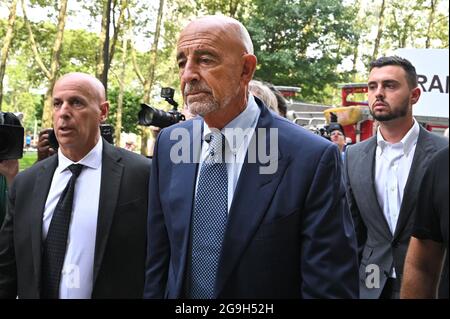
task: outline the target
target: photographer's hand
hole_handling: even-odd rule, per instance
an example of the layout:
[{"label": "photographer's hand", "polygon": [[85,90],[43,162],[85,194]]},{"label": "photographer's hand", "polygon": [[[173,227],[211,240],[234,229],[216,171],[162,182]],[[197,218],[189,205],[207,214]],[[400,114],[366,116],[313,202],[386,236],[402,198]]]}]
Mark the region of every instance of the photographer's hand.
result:
[{"label": "photographer's hand", "polygon": [[14,178],[17,174],[19,169],[19,162],[16,158],[11,160],[0,160],[0,174],[4,176],[6,179],[8,186],[9,187],[10,187]]},{"label": "photographer's hand", "polygon": [[50,147],[49,138],[49,132],[53,129],[50,128],[42,130],[39,134],[39,136],[37,148],[37,152],[38,156],[37,161],[40,161],[56,153],[56,152],[57,151]]}]

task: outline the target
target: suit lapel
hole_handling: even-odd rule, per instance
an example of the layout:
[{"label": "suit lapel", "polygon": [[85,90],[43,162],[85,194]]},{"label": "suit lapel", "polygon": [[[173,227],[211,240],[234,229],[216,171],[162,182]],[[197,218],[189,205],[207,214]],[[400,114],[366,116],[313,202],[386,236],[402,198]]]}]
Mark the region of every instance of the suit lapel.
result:
[{"label": "suit lapel", "polygon": [[366,146],[359,159],[359,163],[354,167],[360,167],[359,176],[359,188],[366,191],[362,192],[367,196],[364,200],[369,211],[371,217],[381,221],[381,226],[386,234],[391,238],[392,234],[377,197],[375,179],[375,160],[377,144],[376,143],[376,137],[375,136]]},{"label": "suit lapel", "polygon": [[398,237],[410,219],[414,208],[421,183],[423,177],[430,158],[435,151],[434,144],[425,130],[421,127],[415,151],[414,156],[408,176],[407,182],[405,186],[403,199],[402,200],[398,221],[396,226],[394,238]]},{"label": "suit lapel", "polygon": [[32,201],[31,207],[33,208],[30,218],[31,232],[31,240],[33,259],[34,268],[36,280],[40,288],[41,274],[42,241],[42,220],[46,202],[54,173],[58,163],[58,158],[56,154],[48,159],[46,163],[40,169],[36,176],[36,178],[32,196],[30,200]]},{"label": "suit lapel", "polygon": [[[261,222],[265,214],[278,185],[287,167],[288,162],[287,158],[282,158],[280,153],[275,154],[275,159],[278,159],[278,168],[274,174],[261,174],[260,169],[263,165],[256,161],[256,163],[249,163],[248,151],[243,165],[230,210],[217,274],[215,290],[215,298],[217,298],[223,288],[228,278],[253,236]],[[253,139],[256,143],[259,137],[258,128],[269,128],[271,125],[272,117],[266,108],[262,106],[260,116]],[[267,131],[266,138],[266,154],[269,154],[269,140],[270,136]],[[248,190],[253,190],[251,195]]]},{"label": "suit lapel", "polygon": [[98,215],[96,238],[94,262],[94,272],[93,283],[94,287],[102,261],[105,249],[107,243],[112,222],[116,208],[119,195],[121,180],[123,172],[123,165],[119,162],[121,158],[117,151],[107,142],[103,139],[102,171],[101,174],[101,180]]},{"label": "suit lapel", "polygon": [[[170,224],[173,230],[172,233],[181,234],[178,242],[183,246],[176,248],[183,254],[178,258],[172,258],[174,269],[178,269],[176,290],[178,296],[182,295],[182,293],[187,257],[189,250],[189,245],[191,218],[193,207],[196,180],[198,165],[201,153],[201,148],[203,121],[197,117],[192,122],[193,126],[191,130],[190,150],[192,155],[188,163],[173,164],[172,175],[170,178],[170,216]],[[182,264],[177,264],[179,262]]]}]

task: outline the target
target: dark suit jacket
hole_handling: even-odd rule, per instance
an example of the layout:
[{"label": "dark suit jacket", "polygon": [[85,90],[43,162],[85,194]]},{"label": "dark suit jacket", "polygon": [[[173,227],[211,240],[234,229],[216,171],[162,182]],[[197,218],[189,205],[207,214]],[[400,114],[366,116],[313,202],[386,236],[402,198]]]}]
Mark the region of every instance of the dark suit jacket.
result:
[{"label": "dark suit jacket", "polygon": [[[141,298],[143,293],[146,244],[146,228],[148,197],[148,184],[151,162],[143,156],[112,146],[104,140],[99,207],[94,262],[94,270],[92,298]],[[42,220],[45,204],[53,175],[58,163],[58,156],[51,156],[17,175],[10,193],[10,208],[0,233],[0,298],[40,298],[42,234]]]},{"label": "dark suit jacket", "polygon": [[[246,159],[242,168],[229,213],[217,274],[214,298],[355,298],[358,294],[357,261],[356,240],[345,196],[345,189],[341,177],[340,155],[336,146],[328,141],[270,112],[261,102],[257,101],[261,110],[255,134],[261,138],[258,128],[278,128],[278,152],[274,155],[278,162],[278,168],[274,174],[259,174],[260,163],[251,163]],[[184,128],[189,132],[190,149],[194,151],[193,140],[201,141],[201,131],[193,131],[194,122],[201,126],[201,118],[197,118],[162,130],[158,137],[155,155],[153,159],[150,186],[148,228],[148,254],[144,298],[183,298],[189,249],[190,227],[198,163],[192,162],[193,158],[198,159],[199,151],[191,155],[189,163],[174,164],[170,158],[171,147],[179,141],[170,140],[169,135],[177,128]],[[265,154],[269,154],[269,134],[266,134]]]},{"label": "dark suit jacket", "polygon": [[[448,140],[425,130],[421,126],[413,160],[405,188],[395,233],[392,235],[377,198],[374,178],[375,170],[376,136],[360,143],[355,144],[347,148],[345,166],[345,176],[347,187],[347,196],[355,225],[361,262],[360,267],[360,297],[365,299],[379,298],[393,264],[395,268],[397,277],[401,279],[403,272],[404,261],[410,238],[415,214],[418,191],[425,171],[430,159],[434,153],[448,144]],[[380,269],[379,288],[368,288],[365,281],[367,276],[375,273],[371,270],[366,272],[366,265],[376,264]]]}]

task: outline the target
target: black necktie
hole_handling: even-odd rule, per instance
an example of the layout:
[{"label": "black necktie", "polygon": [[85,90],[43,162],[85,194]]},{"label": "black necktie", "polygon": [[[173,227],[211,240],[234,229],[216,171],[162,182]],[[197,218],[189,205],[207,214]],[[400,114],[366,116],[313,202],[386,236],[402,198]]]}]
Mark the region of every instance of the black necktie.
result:
[{"label": "black necktie", "polygon": [[59,289],[61,274],[65,256],[67,243],[68,232],[71,218],[75,185],[77,178],[81,172],[83,165],[79,164],[73,164],[69,166],[72,175],[67,185],[63,191],[55,208],[44,245],[42,261],[42,298],[59,299]]}]

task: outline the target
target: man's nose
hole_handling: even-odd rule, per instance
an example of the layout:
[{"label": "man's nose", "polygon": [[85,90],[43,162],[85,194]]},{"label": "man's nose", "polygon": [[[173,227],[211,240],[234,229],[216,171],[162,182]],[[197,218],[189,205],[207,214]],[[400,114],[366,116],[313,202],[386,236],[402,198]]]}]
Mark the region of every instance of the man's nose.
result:
[{"label": "man's nose", "polygon": [[182,71],[181,78],[182,82],[187,83],[189,83],[193,81],[198,81],[200,78],[197,65],[192,61],[188,60],[185,65]]},{"label": "man's nose", "polygon": [[70,118],[71,114],[71,107],[68,102],[63,102],[58,111],[59,118],[60,117],[65,119]]},{"label": "man's nose", "polygon": [[382,86],[378,86],[375,92],[375,97],[378,99],[383,98],[385,94],[384,93],[384,88]]}]

